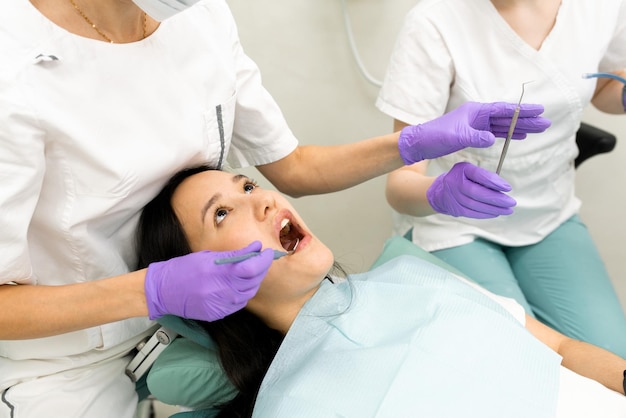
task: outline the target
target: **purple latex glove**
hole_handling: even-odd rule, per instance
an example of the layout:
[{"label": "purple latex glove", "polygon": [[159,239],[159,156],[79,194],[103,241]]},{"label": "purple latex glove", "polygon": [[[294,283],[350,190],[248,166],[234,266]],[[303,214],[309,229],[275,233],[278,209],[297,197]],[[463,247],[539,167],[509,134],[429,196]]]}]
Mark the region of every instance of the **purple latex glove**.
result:
[{"label": "purple latex glove", "polygon": [[503,215],[508,215],[513,212],[512,207],[516,205],[516,201],[504,193],[511,190],[511,186],[498,175],[489,171],[466,162],[455,163],[450,171],[437,177],[427,191],[427,199],[435,211],[457,217],[462,216],[470,218],[483,219],[492,218]]},{"label": "purple latex glove", "polygon": [[186,318],[210,321],[220,319],[243,308],[256,293],[273,260],[274,251],[269,248],[263,251],[259,255],[239,262],[227,264],[215,264],[216,259],[240,255],[261,250],[262,242],[256,241],[246,247],[237,251],[220,252],[202,251],[174,258],[166,261],[153,263],[148,266],[145,282],[145,292],[150,319],[157,319],[163,315],[170,314]]},{"label": "purple latex glove", "polygon": [[[502,102],[490,103],[467,102],[458,108],[431,121],[418,125],[405,127],[401,132],[398,144],[401,157],[406,165],[428,159],[432,159],[455,152],[467,147],[485,148],[491,146],[495,141],[495,137],[506,137],[515,109],[517,105]],[[531,104],[522,104],[512,139],[524,139],[527,133],[541,133],[551,125],[548,119],[539,116],[544,110],[543,105]]]}]

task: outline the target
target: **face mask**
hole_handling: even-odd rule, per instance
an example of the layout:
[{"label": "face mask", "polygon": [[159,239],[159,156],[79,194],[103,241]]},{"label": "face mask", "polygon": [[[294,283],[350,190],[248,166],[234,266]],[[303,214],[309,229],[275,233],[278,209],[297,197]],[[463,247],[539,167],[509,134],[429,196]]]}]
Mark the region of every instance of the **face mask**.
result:
[{"label": "face mask", "polygon": [[162,21],[190,7],[200,0],[133,0],[134,3],[149,15],[149,16],[158,21]]}]

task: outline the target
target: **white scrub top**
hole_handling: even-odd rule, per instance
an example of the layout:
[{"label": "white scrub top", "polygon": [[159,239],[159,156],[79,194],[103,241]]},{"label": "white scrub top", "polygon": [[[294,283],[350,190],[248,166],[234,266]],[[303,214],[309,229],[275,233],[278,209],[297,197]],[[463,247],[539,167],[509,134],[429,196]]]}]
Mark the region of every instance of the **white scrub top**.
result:
[{"label": "white scrub top", "polygon": [[[162,23],[155,33],[141,41],[128,44],[111,44],[71,34],[43,17],[27,0],[11,0],[0,15],[0,180],[0,284],[15,282],[28,285],[59,285],[84,282],[126,273],[135,266],[133,236],[139,212],[171,175],[184,167],[205,162],[221,166],[261,165],[283,158],[296,148],[297,142],[273,99],[263,87],[257,67],[243,52],[230,11],[223,0],[208,0]],[[0,341],[0,390],[22,380],[89,364],[129,350],[152,324],[147,318],[136,318],[54,337],[20,341]]]},{"label": "white scrub top", "polygon": [[[528,245],[539,241],[578,211],[581,202],[575,195],[573,161],[577,154],[575,136],[584,108],[589,104],[596,85],[595,79],[582,79],[582,73],[616,70],[626,67],[626,2],[622,0],[563,0],[554,27],[539,50],[535,50],[518,36],[500,15],[489,0],[421,0],[410,12],[399,35],[376,106],[389,116],[410,124],[418,124],[435,118],[467,101],[490,102],[497,101],[518,102],[524,81],[534,81],[525,87],[523,102],[542,104],[545,108],[544,116],[551,120],[552,126],[542,134],[531,134],[525,141],[512,141],[500,175],[513,186],[510,195],[518,201],[512,215],[488,220],[478,220],[437,214],[420,218],[394,213],[394,233],[401,236],[414,226],[413,241],[430,252],[468,243],[479,237],[505,245]],[[456,162],[467,161],[495,172],[503,145],[503,139],[497,139],[495,145],[487,149],[470,148],[429,162],[427,175],[436,176],[449,170]]]}]

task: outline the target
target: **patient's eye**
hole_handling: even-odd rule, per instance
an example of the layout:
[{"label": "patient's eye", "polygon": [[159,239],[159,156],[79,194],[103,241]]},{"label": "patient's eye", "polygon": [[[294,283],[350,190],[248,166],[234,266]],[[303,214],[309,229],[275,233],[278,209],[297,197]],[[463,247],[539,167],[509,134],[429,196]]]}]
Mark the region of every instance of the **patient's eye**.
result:
[{"label": "patient's eye", "polygon": [[218,208],[215,212],[215,222],[216,224],[220,224],[225,218],[229,212],[229,210],[224,208]]},{"label": "patient's eye", "polygon": [[[219,225],[226,217],[230,213],[231,209],[224,207],[218,207],[215,212],[214,217],[216,225]],[[246,178],[244,177],[245,180],[243,184],[243,189],[244,193],[249,194],[258,187],[258,183],[252,179]]]},{"label": "patient's eye", "polygon": [[251,179],[247,179],[249,180],[245,182],[243,188],[245,193],[251,193],[252,191],[253,190],[258,187],[258,183],[255,181]]}]

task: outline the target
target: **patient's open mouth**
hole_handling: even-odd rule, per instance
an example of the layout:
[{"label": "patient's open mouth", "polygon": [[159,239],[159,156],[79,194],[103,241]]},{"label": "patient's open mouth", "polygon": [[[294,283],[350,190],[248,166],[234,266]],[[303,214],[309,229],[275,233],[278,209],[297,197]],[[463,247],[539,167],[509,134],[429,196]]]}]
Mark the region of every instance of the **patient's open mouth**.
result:
[{"label": "patient's open mouth", "polygon": [[295,251],[300,241],[304,237],[303,235],[296,226],[292,224],[290,220],[284,218],[281,223],[281,228],[279,236],[280,241],[282,246],[286,251],[291,252]]}]

